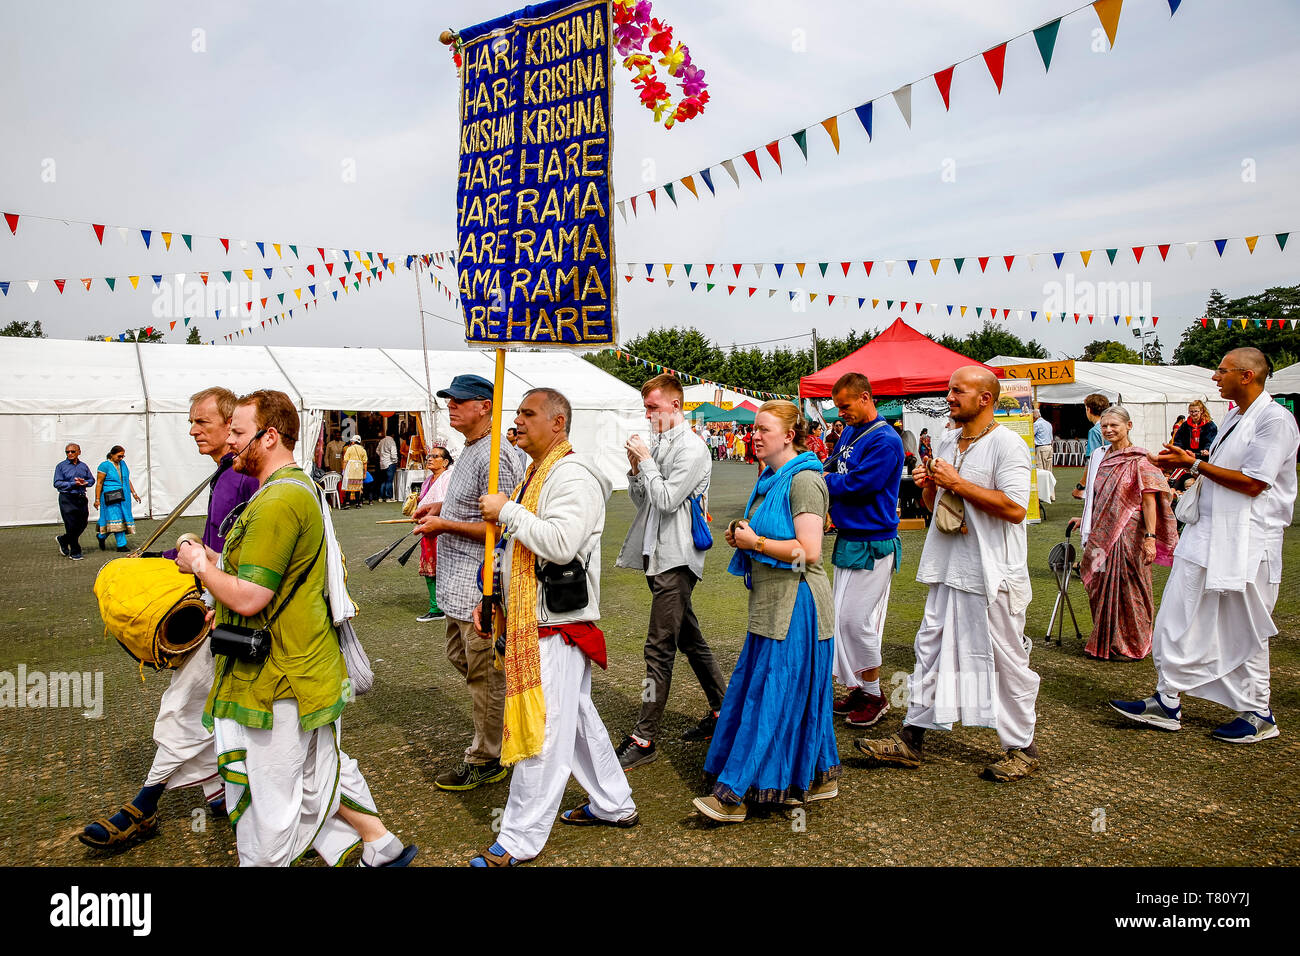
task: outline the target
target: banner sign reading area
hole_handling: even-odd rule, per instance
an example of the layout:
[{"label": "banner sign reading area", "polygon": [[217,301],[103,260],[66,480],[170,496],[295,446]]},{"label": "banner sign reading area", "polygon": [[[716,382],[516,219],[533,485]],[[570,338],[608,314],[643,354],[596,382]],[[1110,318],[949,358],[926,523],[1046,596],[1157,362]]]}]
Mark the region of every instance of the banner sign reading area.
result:
[{"label": "banner sign reading area", "polygon": [[1035,385],[1071,384],[1075,383],[1075,367],[1074,360],[1023,364],[1002,367],[1006,378],[1028,379]]},{"label": "banner sign reading area", "polygon": [[461,132],[458,194],[458,270],[467,344],[497,347],[574,347],[613,346],[617,339],[613,231],[610,0],[553,0],[462,30]]}]

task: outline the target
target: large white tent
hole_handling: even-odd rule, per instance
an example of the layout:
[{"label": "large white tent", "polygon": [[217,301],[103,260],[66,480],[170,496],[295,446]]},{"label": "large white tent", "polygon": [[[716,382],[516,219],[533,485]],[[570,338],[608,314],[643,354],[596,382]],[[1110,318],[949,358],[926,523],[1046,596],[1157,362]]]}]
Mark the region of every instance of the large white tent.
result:
[{"label": "large white tent", "polygon": [[1286,367],[1276,372],[1267,379],[1265,387],[1272,395],[1300,395],[1300,362]]},{"label": "large white tent", "polygon": [[[1190,365],[1171,366],[1137,365],[1075,361],[1075,383],[1071,384],[1037,386],[1037,398],[1040,403],[1080,405],[1088,394],[1099,393],[1128,409],[1135,425],[1131,437],[1135,445],[1156,450],[1170,439],[1173,423],[1180,414],[1186,414],[1188,402],[1199,399],[1204,402],[1215,420],[1221,421],[1227,412],[1227,403],[1220,397],[1212,370]],[[999,367],[1034,363],[1042,360],[997,356],[985,364]]]},{"label": "large white tent", "polygon": [[[114,444],[125,446],[133,482],[142,497],[136,516],[164,517],[213,469],[210,461],[198,455],[188,432],[189,395],[208,385],[220,384],[240,394],[261,388],[281,389],[293,398],[304,424],[297,450],[301,462],[311,457],[327,410],[419,412],[425,433],[458,452],[464,441],[449,426],[444,404],[426,391],[425,353],[419,350],[360,348],[220,347],[0,337],[0,444],[9,451],[9,464],[0,474],[0,526],[51,523],[60,520],[52,476],[67,441],[76,441],[92,471]],[[569,435],[577,451],[597,455],[602,470],[616,489],[626,489],[626,458],[622,446],[631,433],[645,426],[639,393],[575,354],[555,351],[509,353],[503,402],[508,423],[525,390],[539,386],[557,387],[570,400],[575,415]],[[491,352],[428,351],[428,377],[433,392],[446,387],[455,374],[474,373],[491,379],[495,368]],[[187,513],[202,514],[207,499],[201,495]]]}]

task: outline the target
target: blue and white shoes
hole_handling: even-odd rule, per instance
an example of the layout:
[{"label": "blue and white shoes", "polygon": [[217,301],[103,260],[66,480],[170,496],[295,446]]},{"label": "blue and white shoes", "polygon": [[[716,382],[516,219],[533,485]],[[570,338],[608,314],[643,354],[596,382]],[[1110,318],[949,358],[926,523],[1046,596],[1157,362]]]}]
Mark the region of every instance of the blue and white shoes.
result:
[{"label": "blue and white shoes", "polygon": [[1172,710],[1164,706],[1157,695],[1138,701],[1110,700],[1110,705],[1116,712],[1134,721],[1168,731],[1178,731],[1181,727],[1181,705]]},{"label": "blue and white shoes", "polygon": [[1247,744],[1258,742],[1280,736],[1275,717],[1271,710],[1265,715],[1254,712],[1241,712],[1234,719],[1212,731],[1211,737],[1222,742]]}]

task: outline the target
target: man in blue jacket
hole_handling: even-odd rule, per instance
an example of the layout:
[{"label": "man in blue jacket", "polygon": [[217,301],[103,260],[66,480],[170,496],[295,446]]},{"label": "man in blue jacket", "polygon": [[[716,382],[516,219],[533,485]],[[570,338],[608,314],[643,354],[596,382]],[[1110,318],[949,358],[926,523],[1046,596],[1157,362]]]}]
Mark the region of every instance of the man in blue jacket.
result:
[{"label": "man in blue jacket", "polygon": [[835,618],[834,676],[849,692],[834,702],[833,711],[853,727],[872,727],[890,710],[880,687],[881,646],[893,571],[902,563],[898,532],[898,498],[905,454],[900,436],[877,411],[867,376],[848,372],[836,381],[831,394],[846,429],[824,464],[824,476],[830,495],[830,514],[838,534],[832,558],[834,569],[833,591]]}]

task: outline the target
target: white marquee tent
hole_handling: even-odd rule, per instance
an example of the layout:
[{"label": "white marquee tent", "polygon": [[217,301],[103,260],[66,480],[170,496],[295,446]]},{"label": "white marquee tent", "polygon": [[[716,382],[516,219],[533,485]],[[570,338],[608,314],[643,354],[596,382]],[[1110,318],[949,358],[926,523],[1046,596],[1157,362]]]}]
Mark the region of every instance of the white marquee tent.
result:
[{"label": "white marquee tent", "polygon": [[[1212,377],[1214,371],[1196,366],[1151,366],[1076,361],[1074,384],[1038,386],[1036,395],[1040,403],[1080,405],[1088,394],[1099,393],[1128,409],[1134,423],[1132,438],[1134,444],[1154,450],[1169,440],[1174,422],[1180,414],[1186,414],[1188,402],[1198,399],[1203,401],[1216,421],[1221,421],[1227,412],[1227,404],[1220,396]],[[997,367],[1034,363],[1042,360],[998,356],[985,363]]]},{"label": "white marquee tent", "polygon": [[1267,379],[1265,388],[1273,395],[1295,395],[1300,394],[1300,362],[1286,367],[1276,372]]},{"label": "white marquee tent", "polygon": [[[464,442],[450,429],[443,401],[431,400],[425,387],[425,354],[419,350],[363,348],[219,347],[0,337],[0,442],[9,452],[9,464],[0,475],[0,526],[54,523],[60,519],[52,474],[67,441],[76,441],[92,472],[113,445],[125,446],[133,481],[142,498],[136,517],[163,517],[213,469],[210,461],[198,455],[188,432],[189,395],[210,384],[220,384],[240,394],[260,388],[280,389],[294,398],[304,425],[297,450],[301,461],[312,454],[327,410],[420,412],[425,433],[458,451]],[[559,388],[572,403],[574,414],[570,437],[577,451],[596,454],[602,470],[617,489],[626,489],[625,439],[645,424],[639,393],[571,352],[513,352],[507,357],[504,402],[507,423],[525,390],[542,385]],[[474,373],[493,378],[493,354],[475,351],[428,351],[432,391],[446,387],[455,374]],[[201,495],[187,513],[202,514],[207,498]]]}]

